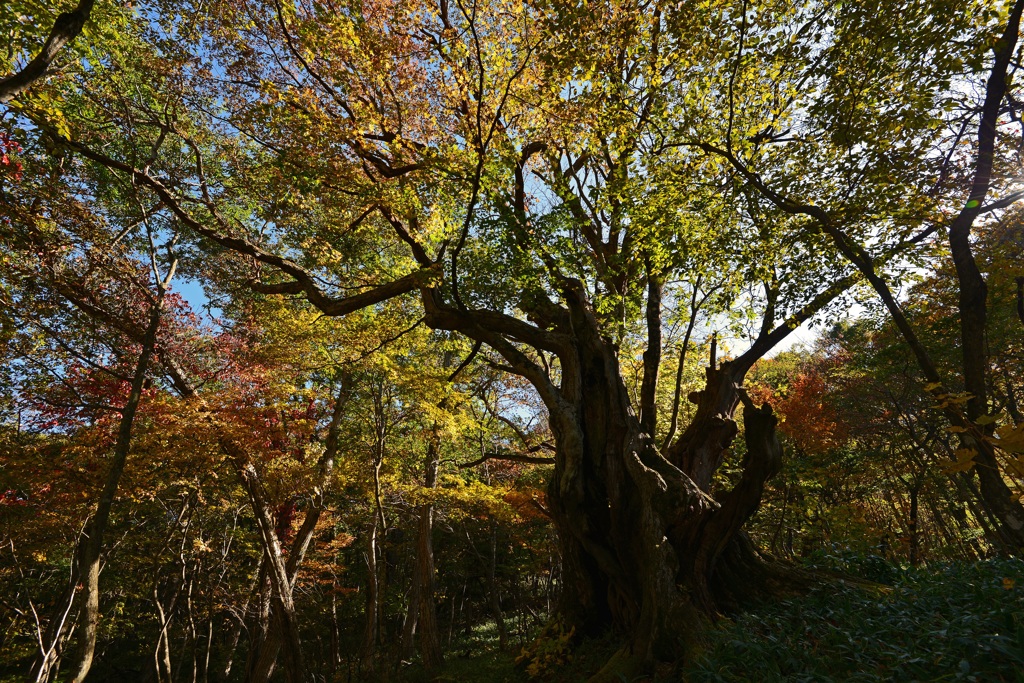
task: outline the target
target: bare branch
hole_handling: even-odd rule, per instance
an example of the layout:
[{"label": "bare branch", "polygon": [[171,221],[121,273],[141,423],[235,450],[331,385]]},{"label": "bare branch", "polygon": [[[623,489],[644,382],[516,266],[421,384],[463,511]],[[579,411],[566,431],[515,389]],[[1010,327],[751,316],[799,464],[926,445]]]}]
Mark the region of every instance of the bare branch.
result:
[{"label": "bare branch", "polygon": [[489,460],[497,460],[510,461],[531,464],[554,464],[556,458],[552,457],[540,457],[514,453],[496,452],[490,452],[485,454],[480,459],[465,463],[461,463],[457,466],[462,469],[478,466]]}]

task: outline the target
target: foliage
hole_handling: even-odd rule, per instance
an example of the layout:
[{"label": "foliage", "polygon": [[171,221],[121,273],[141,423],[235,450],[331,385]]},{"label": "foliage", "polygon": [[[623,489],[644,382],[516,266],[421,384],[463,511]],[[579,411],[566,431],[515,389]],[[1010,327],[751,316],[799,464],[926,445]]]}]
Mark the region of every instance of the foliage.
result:
[{"label": "foliage", "polygon": [[575,627],[567,627],[556,618],[550,621],[543,630],[531,644],[523,648],[516,659],[516,664],[524,667],[531,680],[550,680],[561,670],[572,661],[571,647],[575,633]]},{"label": "foliage", "polygon": [[[687,681],[745,681],[753,679],[769,681],[870,681],[907,680],[1019,681],[1024,659],[1024,564],[1019,560],[992,560],[980,563],[939,565],[920,570],[904,570],[890,566],[887,571],[894,579],[892,590],[877,594],[852,585],[830,586],[725,623],[712,633],[708,649],[701,661],[686,671]],[[878,568],[877,559],[859,557],[838,565],[854,574],[866,566]]]},{"label": "foliage", "polygon": [[[870,257],[878,276],[907,287],[901,304],[945,374],[958,354],[956,273],[935,246],[971,175],[978,96],[1010,3],[942,0],[648,2],[644,1],[202,0],[98,1],[83,34],[61,51],[52,69],[0,112],[0,391],[0,660],[22,670],[54,623],[60,647],[64,594],[75,595],[75,548],[101,494],[157,274],[178,263],[186,279],[167,299],[124,476],[116,490],[105,562],[99,676],[113,672],[175,681],[191,663],[196,678],[247,678],[283,623],[306,644],[309,671],[282,664],[287,678],[387,677],[414,656],[420,608],[436,609],[432,635],[451,653],[490,623],[502,643],[523,642],[582,586],[580,567],[593,567],[591,604],[615,615],[621,636],[671,597],[632,582],[635,576],[686,577],[685,563],[726,545],[760,503],[751,536],[772,552],[833,563],[832,546],[880,553],[846,569],[899,584],[887,599],[866,605],[851,588],[841,598],[864,613],[843,632],[829,620],[822,593],[749,618],[757,631],[797,634],[799,617],[815,623],[815,642],[868,675],[924,676],[956,658],[964,676],[990,673],[964,640],[976,635],[1001,666],[1019,654],[986,631],[1016,616],[1018,589],[1009,575],[1003,613],[983,572],[1020,570],[1010,563],[947,570],[933,587],[887,562],[986,557],[1000,543],[1000,519],[978,499],[978,454],[954,440],[977,427],[998,450],[1006,490],[1024,495],[1021,344],[1011,305],[1021,246],[1020,215],[1009,210],[976,230],[974,243],[996,303],[989,321],[991,406],[974,424],[950,426],[920,391],[921,373],[907,363],[889,323],[875,315],[833,327],[811,351],[783,353],[756,366],[747,394],[774,407],[788,454],[777,477],[708,544],[694,539],[719,525],[692,522],[685,458],[713,464],[702,498],[725,501],[753,459],[731,429],[737,397],[695,421],[719,361],[744,366],[729,390],[798,324],[842,310],[860,276],[832,226]],[[13,0],[0,15],[0,77],[35,55],[65,1]],[[531,677],[554,680],[579,663],[576,625],[553,619],[519,657]],[[998,190],[1012,191],[1019,176],[1019,84],[1010,84],[999,129]],[[948,644],[907,659],[896,650],[917,624],[946,633]],[[939,594],[955,577],[977,584],[976,624],[944,616],[972,606]],[[805,665],[751,645],[738,654],[784,676]],[[971,400],[952,384],[935,397],[948,408]],[[700,620],[650,634],[685,633]],[[295,615],[278,614],[294,590]]]}]

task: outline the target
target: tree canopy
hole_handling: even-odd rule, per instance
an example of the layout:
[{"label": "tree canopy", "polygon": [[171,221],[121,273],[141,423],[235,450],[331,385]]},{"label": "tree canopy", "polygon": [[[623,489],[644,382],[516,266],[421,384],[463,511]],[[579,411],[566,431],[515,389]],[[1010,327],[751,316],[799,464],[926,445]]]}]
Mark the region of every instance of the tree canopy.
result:
[{"label": "tree canopy", "polygon": [[[1022,141],[1018,34],[1023,3],[921,0],[723,2],[450,0],[85,2],[57,7],[14,1],[0,17],[10,48],[0,59],[0,208],[4,446],[12,455],[2,507],[39,509],[36,566],[3,578],[26,596],[47,580],[49,614],[35,614],[34,680],[55,680],[64,661],[76,683],[89,675],[103,633],[100,572],[121,532],[140,562],[147,546],[180,549],[162,564],[152,587],[123,578],[122,595],[152,594],[157,611],[156,678],[176,681],[172,623],[189,595],[187,644],[197,673],[204,624],[206,669],[215,650],[224,678],[305,680],[336,675],[348,633],[351,667],[380,676],[387,650],[435,669],[444,659],[442,613],[478,603],[507,642],[502,592],[556,640],[613,634],[620,649],[592,680],[618,680],[691,660],[717,617],[827,582],[824,572],[792,565],[794,532],[810,547],[837,536],[866,551],[906,532],[906,560],[916,567],[927,554],[972,559],[1024,550],[1019,324],[1024,323],[1019,212]],[[811,351],[774,355],[800,325],[831,329]],[[361,610],[344,598],[351,564],[358,564]],[[304,614],[333,614],[330,635],[310,631]],[[242,630],[248,634],[247,661],[230,672]],[[26,536],[5,530],[14,563]],[[922,525],[941,530],[942,542],[922,542]],[[235,635],[215,648],[215,622]],[[843,323],[854,302],[867,312]]]}]

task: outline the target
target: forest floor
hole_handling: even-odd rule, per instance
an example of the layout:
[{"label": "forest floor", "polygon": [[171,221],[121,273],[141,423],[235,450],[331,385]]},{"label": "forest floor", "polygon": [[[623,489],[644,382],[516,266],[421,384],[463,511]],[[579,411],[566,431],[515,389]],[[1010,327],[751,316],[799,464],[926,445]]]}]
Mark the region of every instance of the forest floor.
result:
[{"label": "forest floor", "polygon": [[[704,657],[669,679],[695,682],[854,681],[960,681],[1024,683],[1024,560],[1000,560],[912,569],[895,567],[876,557],[822,557],[817,562],[818,567],[842,570],[859,578],[878,582],[879,590],[869,591],[840,582],[720,623],[711,635]],[[534,680],[573,683],[584,681],[608,659],[612,645],[607,642],[585,643],[571,652],[557,643],[546,644],[547,664],[536,656],[533,679],[525,670],[530,661],[515,663],[519,652],[500,651],[493,623],[478,628],[451,651],[442,674],[429,677],[411,667],[399,679],[411,683],[434,681],[466,683],[516,683]]]}]

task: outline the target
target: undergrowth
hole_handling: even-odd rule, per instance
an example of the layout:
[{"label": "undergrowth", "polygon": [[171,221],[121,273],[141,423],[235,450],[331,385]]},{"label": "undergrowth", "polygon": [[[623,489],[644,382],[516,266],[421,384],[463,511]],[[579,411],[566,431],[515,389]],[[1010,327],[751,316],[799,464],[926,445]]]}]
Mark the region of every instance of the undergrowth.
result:
[{"label": "undergrowth", "polygon": [[842,583],[822,587],[801,598],[784,601],[724,623],[712,633],[704,658],[686,670],[685,681],[964,681],[1024,683],[1024,560],[998,560],[910,571],[889,565],[879,558],[830,556],[817,558],[817,566],[844,571],[856,577],[891,584],[891,590],[870,592]]},{"label": "undergrowth", "polygon": [[[842,572],[857,579],[878,582],[877,590],[841,581],[721,623],[710,634],[703,658],[663,682],[792,682],[963,681],[983,683],[1024,683],[1024,560],[999,560],[916,569],[902,569],[874,556],[832,554],[812,557],[811,566]],[[547,632],[535,643],[499,651],[492,623],[476,629],[448,658],[443,670],[430,676],[414,667],[398,680],[414,682],[437,681],[465,683],[520,683],[528,680],[561,683],[584,681],[597,671],[615,650],[615,638],[587,641],[568,649],[562,633]]]}]

